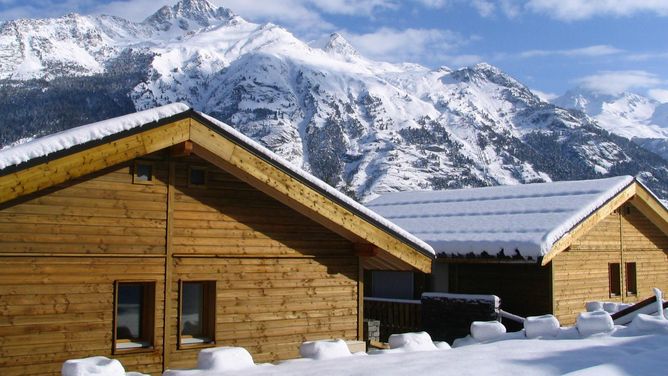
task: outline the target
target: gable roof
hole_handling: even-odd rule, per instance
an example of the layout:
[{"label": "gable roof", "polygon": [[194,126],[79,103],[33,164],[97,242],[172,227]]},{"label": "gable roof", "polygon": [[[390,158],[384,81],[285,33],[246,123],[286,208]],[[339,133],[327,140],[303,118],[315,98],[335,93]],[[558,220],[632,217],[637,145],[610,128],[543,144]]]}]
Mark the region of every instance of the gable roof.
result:
[{"label": "gable roof", "polygon": [[[559,182],[438,191],[388,193],[370,202],[367,206],[429,243],[439,256],[494,256],[517,257],[534,260],[542,259],[544,264],[556,254],[570,245],[574,231],[581,228],[588,219],[590,226],[631,198],[654,205],[645,212],[656,211],[665,218],[666,210],[647,189],[629,175],[603,179]],[[607,209],[594,218],[593,214],[605,207]]]},{"label": "gable roof", "polygon": [[370,210],[308,173],[292,165],[287,161],[228,125],[204,114],[196,112],[184,104],[177,103],[82,126],[33,140],[27,143],[0,150],[0,204],[121,162],[127,161],[187,141],[192,141],[196,153],[220,167],[232,169],[243,179],[273,196],[279,196],[309,213],[320,217],[328,223],[332,222],[361,240],[370,242],[419,270],[428,271],[434,252],[431,246],[380,215]]}]

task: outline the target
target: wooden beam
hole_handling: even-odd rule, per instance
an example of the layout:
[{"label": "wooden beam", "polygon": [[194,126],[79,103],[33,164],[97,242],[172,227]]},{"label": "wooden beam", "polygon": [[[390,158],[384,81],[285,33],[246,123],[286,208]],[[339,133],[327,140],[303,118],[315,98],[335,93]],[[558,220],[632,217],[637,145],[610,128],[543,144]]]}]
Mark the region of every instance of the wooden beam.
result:
[{"label": "wooden beam", "polygon": [[170,156],[173,157],[186,157],[191,155],[193,149],[193,145],[192,141],[188,140],[185,141],[180,143],[172,146],[170,149]]},{"label": "wooden beam", "polygon": [[[176,174],[175,163],[170,157],[169,166],[167,192],[166,232],[165,233],[166,238],[165,247],[165,271],[164,294],[163,327],[163,352],[162,367],[163,373],[169,366],[171,351],[171,345],[170,341],[171,335],[170,330],[171,326],[172,300],[172,288],[173,250],[174,207],[175,187]],[[181,329],[177,327],[177,332]]]},{"label": "wooden beam", "polygon": [[555,242],[551,249],[543,258],[541,264],[543,266],[547,265],[554,257],[572,245],[574,241],[586,233],[601,221],[628,201],[636,194],[637,183],[634,182],[611,199],[606,203],[575,226],[568,232],[562,236],[559,240]]},{"label": "wooden beam", "polygon": [[345,207],[331,200],[312,188],[299,181],[270,163],[224,137],[193,119],[191,127],[191,139],[194,143],[194,153],[232,174],[310,218],[316,220],[325,220],[334,231],[346,233],[353,242],[367,242],[373,244],[421,271],[428,273],[431,269],[431,258],[384,230],[368,222]]},{"label": "wooden beam", "polygon": [[378,255],[380,250],[378,247],[372,244],[366,243],[355,243],[353,247],[356,255],[360,257],[374,257]]},{"label": "wooden beam", "polygon": [[51,187],[56,185],[144,155],[149,154],[189,139],[190,119],[184,119],[156,128],[78,152],[0,177],[0,204],[13,199]]}]

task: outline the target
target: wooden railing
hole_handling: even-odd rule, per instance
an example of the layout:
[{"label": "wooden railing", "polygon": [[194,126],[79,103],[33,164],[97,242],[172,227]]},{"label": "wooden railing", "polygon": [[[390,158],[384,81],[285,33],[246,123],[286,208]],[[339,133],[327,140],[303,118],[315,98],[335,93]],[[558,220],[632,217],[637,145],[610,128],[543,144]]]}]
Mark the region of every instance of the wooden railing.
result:
[{"label": "wooden railing", "polygon": [[[658,312],[657,305],[657,299],[654,295],[641,301],[631,306],[612,314],[611,316],[615,324],[621,325],[625,325],[631,322],[634,317],[640,313],[649,314],[653,314]],[[662,303],[663,309],[668,308],[668,301]]]},{"label": "wooden railing", "polygon": [[364,297],[364,319],[380,320],[380,341],[386,342],[391,334],[421,331],[421,300],[407,300]]}]

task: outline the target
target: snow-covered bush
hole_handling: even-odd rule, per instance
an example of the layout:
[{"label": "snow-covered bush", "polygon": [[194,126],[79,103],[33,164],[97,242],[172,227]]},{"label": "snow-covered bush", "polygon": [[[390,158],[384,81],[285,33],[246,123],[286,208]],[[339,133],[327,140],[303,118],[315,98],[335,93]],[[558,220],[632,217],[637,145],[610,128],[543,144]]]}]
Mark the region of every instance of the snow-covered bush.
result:
[{"label": "snow-covered bush", "polygon": [[250,368],[256,366],[250,354],[246,349],[239,347],[216,347],[214,348],[204,349],[199,352],[197,366],[198,369],[206,370],[225,371],[235,371]]},{"label": "snow-covered bush", "polygon": [[506,328],[501,322],[497,321],[474,321],[470,326],[470,332],[472,337],[477,341],[481,342],[497,338],[506,333]]},{"label": "snow-covered bush", "polygon": [[412,352],[415,351],[432,351],[438,349],[427,332],[417,332],[397,334],[392,334],[389,338],[389,343],[390,349],[401,349]]},{"label": "snow-covered bush", "polygon": [[334,340],[328,340],[310,341],[302,343],[300,347],[300,355],[304,358],[308,358],[318,360],[331,359],[345,357],[352,355],[345,341],[341,339]]},{"label": "snow-covered bush", "polygon": [[524,324],[525,333],[527,338],[548,337],[555,337],[559,332],[560,328],[560,324],[557,318],[554,315],[548,314],[547,315],[537,316],[530,316],[525,319]]},{"label": "snow-covered bush", "polygon": [[608,312],[602,311],[595,311],[593,312],[584,312],[580,313],[576,321],[576,327],[581,336],[587,336],[599,333],[604,333],[612,331],[614,328],[614,324],[612,318]]},{"label": "snow-covered bush", "polygon": [[87,358],[68,360],[63,363],[61,370],[62,376],[87,376],[91,375],[100,376],[127,376],[123,366],[118,360],[109,358],[102,356],[95,356]]}]

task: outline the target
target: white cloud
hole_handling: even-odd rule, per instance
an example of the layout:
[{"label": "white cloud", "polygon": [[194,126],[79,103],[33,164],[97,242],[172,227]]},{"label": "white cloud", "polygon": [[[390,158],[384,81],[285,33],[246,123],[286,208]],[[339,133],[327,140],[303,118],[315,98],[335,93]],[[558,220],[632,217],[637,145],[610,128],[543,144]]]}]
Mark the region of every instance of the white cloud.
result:
[{"label": "white cloud", "polygon": [[540,99],[546,102],[550,102],[560,96],[559,95],[554,93],[546,92],[535,89],[531,89],[531,92],[538,96]]},{"label": "white cloud", "polygon": [[649,90],[648,91],[648,95],[652,98],[662,103],[668,103],[668,89],[651,89]]},{"label": "white cloud", "polygon": [[598,16],[614,16],[619,17],[630,16],[640,13],[653,13],[662,16],[668,15],[668,1],[664,0],[529,0],[526,4],[526,8],[537,13],[541,13],[560,20],[569,21],[573,21],[589,19]]},{"label": "white cloud", "polygon": [[436,29],[417,29],[411,28],[400,30],[392,28],[383,27],[371,33],[363,34],[358,34],[343,32],[344,36],[364,55],[376,59],[386,61],[401,62],[421,60],[439,65],[445,62],[448,52],[466,43],[467,39],[452,31]]},{"label": "white cloud", "polygon": [[442,58],[444,64],[452,68],[458,68],[466,66],[470,66],[483,61],[483,57],[478,55],[470,54],[464,54],[460,55],[443,55]]},{"label": "white cloud", "polygon": [[472,5],[478,12],[482,17],[488,17],[492,16],[495,12],[496,8],[495,4],[487,0],[473,0],[471,3]]},{"label": "white cloud", "polygon": [[653,88],[663,83],[655,74],[640,70],[628,70],[626,71],[603,71],[593,75],[587,76],[574,81],[584,88],[603,94],[617,94],[628,90]]},{"label": "white cloud", "polygon": [[573,49],[555,50],[531,50],[525,51],[513,56],[517,56],[523,58],[528,58],[550,56],[558,55],[556,56],[577,57],[592,57],[614,55],[625,51],[608,45],[594,45],[586,47]]}]

